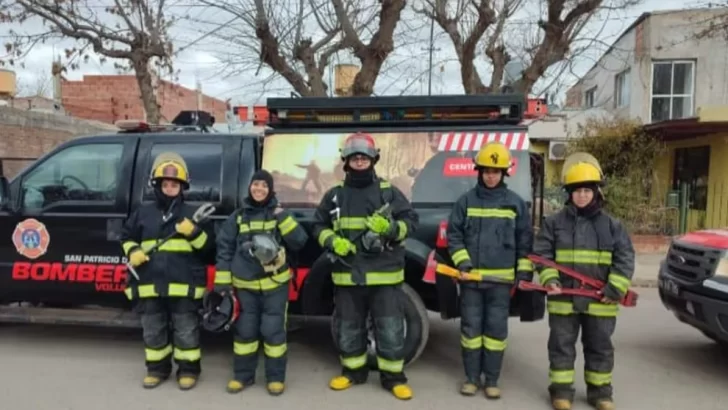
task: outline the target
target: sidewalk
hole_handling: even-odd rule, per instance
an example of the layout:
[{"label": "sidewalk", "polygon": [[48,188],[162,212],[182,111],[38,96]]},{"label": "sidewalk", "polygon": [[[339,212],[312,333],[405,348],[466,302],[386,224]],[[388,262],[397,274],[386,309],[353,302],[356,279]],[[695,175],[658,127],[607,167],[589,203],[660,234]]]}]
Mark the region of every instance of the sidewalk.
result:
[{"label": "sidewalk", "polygon": [[660,262],[666,257],[666,252],[661,252],[659,253],[637,253],[635,257],[635,272],[632,281],[632,287],[657,287],[657,277],[659,270]]}]

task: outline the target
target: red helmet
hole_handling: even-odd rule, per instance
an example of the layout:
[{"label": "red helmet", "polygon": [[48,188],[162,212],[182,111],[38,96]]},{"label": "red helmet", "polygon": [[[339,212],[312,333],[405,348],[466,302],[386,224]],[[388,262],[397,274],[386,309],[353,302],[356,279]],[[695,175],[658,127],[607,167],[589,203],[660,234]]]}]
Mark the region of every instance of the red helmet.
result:
[{"label": "red helmet", "polygon": [[218,292],[212,291],[205,295],[203,302],[203,307],[202,326],[208,331],[215,333],[219,333],[224,331],[228,331],[238,318],[241,310],[239,301],[233,292]]},{"label": "red helmet", "polygon": [[341,151],[342,162],[346,160],[349,156],[356,154],[362,154],[370,157],[374,162],[378,161],[380,156],[378,147],[376,148],[374,139],[371,135],[364,133],[359,132],[352,134],[347,138]]}]

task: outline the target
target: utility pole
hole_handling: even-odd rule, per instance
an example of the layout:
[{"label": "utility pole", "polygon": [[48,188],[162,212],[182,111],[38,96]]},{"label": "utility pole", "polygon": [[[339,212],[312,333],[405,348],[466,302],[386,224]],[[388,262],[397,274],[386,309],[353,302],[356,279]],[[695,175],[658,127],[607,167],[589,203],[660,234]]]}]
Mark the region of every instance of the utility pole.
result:
[{"label": "utility pole", "polygon": [[429,57],[428,80],[428,96],[432,96],[432,80],[433,58],[433,52],[441,50],[438,48],[434,48],[434,28],[435,22],[434,17],[431,21],[430,32],[429,44],[429,48],[421,50],[429,50]]}]

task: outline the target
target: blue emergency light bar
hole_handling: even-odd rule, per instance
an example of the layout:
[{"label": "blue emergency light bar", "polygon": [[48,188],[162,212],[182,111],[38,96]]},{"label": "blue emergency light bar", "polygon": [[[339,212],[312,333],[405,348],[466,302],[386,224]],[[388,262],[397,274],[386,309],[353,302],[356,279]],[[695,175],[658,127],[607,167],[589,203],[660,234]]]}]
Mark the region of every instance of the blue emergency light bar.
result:
[{"label": "blue emergency light bar", "polygon": [[269,118],[267,125],[273,128],[318,127],[347,127],[364,125],[370,127],[457,125],[517,124],[521,122],[527,108],[527,97],[523,94],[485,94],[479,95],[398,96],[374,97],[337,97],[333,98],[317,97],[285,98],[268,98],[267,103]]}]

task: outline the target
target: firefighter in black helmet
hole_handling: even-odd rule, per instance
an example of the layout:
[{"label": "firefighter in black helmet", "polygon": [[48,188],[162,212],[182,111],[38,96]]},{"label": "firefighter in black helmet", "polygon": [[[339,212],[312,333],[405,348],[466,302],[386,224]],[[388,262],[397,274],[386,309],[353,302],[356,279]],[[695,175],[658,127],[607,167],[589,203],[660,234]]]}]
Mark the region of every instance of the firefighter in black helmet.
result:
[{"label": "firefighter in black helmet", "polygon": [[265,374],[268,392],[272,395],[281,395],[284,390],[287,361],[286,325],[289,282],[292,276],[286,257],[286,246],[293,251],[299,251],[308,240],[308,235],[291,213],[282,209],[275,195],[273,177],[266,170],[259,170],[253,176],[242,208],[235,211],[223,224],[217,238],[217,260],[214,284],[217,292],[236,292],[242,312],[234,327],[234,349],[233,376],[226,386],[229,393],[238,393],[255,382],[259,346],[262,338],[265,361]]},{"label": "firefighter in black helmet", "polygon": [[[139,279],[135,280],[130,274],[125,293],[130,300],[135,301],[135,308],[141,315],[147,372],[143,382],[144,388],[154,388],[169,377],[172,371],[172,357],[177,364],[177,380],[180,388],[186,390],[195,386],[201,370],[201,356],[199,330],[200,320],[198,312],[205,291],[206,277],[205,257],[215,244],[209,226],[199,226],[191,220],[195,209],[183,202],[183,191],[189,188],[189,174],[185,162],[179,155],[172,153],[161,153],[154,162],[149,180],[156,198],[153,203],[143,205],[133,212],[124,224],[121,234],[121,245]],[[146,250],[176,231],[177,235],[163,243],[152,254],[146,254]]]},{"label": "firefighter in black helmet", "polygon": [[532,281],[533,269],[527,256],[531,249],[533,237],[528,208],[524,200],[506,186],[504,180],[511,165],[509,148],[499,142],[491,142],[483,146],[474,159],[478,173],[476,186],[459,198],[453,206],[447,229],[448,247],[453,262],[461,272],[477,275],[479,281],[461,281],[461,348],[466,380],[461,387],[460,394],[473,396],[483,384],[481,379],[484,375],[484,393],[487,399],[498,399],[501,394],[498,384],[507,343],[510,300],[510,291],[517,280]]},{"label": "firefighter in black helmet", "polygon": [[550,290],[547,303],[550,333],[548,344],[551,405],[556,410],[570,410],[574,397],[576,345],[581,328],[584,350],[584,377],[587,387],[587,401],[598,410],[613,410],[612,370],[614,365],[614,349],[611,338],[615,328],[619,301],[628,291],[634,271],[634,249],[630,238],[622,224],[603,210],[604,198],[602,193],[603,177],[600,165],[594,157],[585,153],[574,153],[565,160],[562,173],[562,182],[569,195],[566,205],[561,211],[545,219],[534,244],[534,253],[606,283],[601,300],[559,294],[561,288],[578,287],[578,282],[552,268],[540,270],[540,282]]},{"label": "firefighter in black helmet", "polygon": [[330,389],[344,390],[355,384],[366,383],[369,371],[367,364],[367,318],[370,312],[375,326],[377,345],[377,360],[382,386],[399,399],[406,400],[413,396],[403,370],[404,318],[401,285],[404,281],[405,254],[404,241],[417,227],[418,217],[401,191],[376,175],[374,167],[380,156],[371,135],[357,133],[348,137],[341,152],[346,176],[343,182],[325,193],[314,215],[313,233],[321,246],[337,256],[333,264],[332,279],[335,286],[335,313],[337,340],[342,367],[342,374],[330,380]]}]

